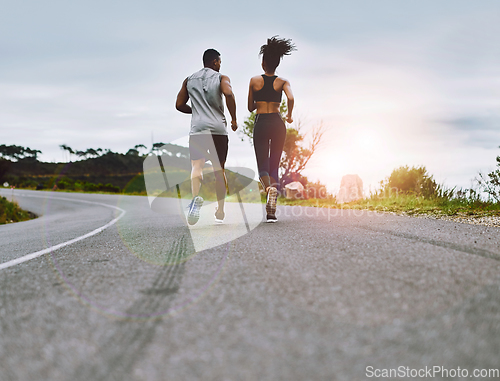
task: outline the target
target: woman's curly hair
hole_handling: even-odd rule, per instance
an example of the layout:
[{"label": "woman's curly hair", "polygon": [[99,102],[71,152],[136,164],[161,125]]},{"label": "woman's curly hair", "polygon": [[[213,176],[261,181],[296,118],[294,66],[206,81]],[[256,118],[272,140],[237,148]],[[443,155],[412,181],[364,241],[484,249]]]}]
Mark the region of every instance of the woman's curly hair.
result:
[{"label": "woman's curly hair", "polygon": [[279,64],[281,59],[285,55],[290,55],[292,51],[297,50],[295,46],[291,41],[291,39],[278,38],[278,36],[273,36],[267,40],[267,44],[261,46],[259,55],[262,55],[264,61],[268,70],[274,71]]}]

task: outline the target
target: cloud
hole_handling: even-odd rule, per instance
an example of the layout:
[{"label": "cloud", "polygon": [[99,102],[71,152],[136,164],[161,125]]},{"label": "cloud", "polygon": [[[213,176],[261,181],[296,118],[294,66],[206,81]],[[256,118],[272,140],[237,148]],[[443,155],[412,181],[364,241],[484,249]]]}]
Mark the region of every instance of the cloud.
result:
[{"label": "cloud", "polygon": [[440,121],[440,123],[448,125],[451,128],[450,135],[457,135],[463,145],[479,147],[490,150],[498,148],[500,144],[500,115],[493,115],[484,117],[472,115],[474,116],[463,117],[447,120]]}]

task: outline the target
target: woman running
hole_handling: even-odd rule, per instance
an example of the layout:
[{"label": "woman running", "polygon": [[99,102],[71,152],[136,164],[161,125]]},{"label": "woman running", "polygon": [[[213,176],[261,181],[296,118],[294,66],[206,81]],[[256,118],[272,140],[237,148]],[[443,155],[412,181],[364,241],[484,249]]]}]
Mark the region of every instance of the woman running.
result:
[{"label": "woman running", "polygon": [[283,91],[287,98],[287,109],[286,122],[293,123],[292,112],[294,104],[294,99],[289,81],[275,75],[275,71],[284,55],[288,55],[296,49],[290,39],[282,39],[275,36],[267,40],[267,44],[260,47],[260,55],[262,55],[262,66],[264,74],[251,78],[249,87],[248,108],[250,112],[256,110],[256,115],[253,134],[253,140],[260,180],[267,195],[266,209],[267,215],[267,222],[277,222],[276,214],[276,204],[279,185],[278,170],[286,135],[286,128],[279,111]]}]

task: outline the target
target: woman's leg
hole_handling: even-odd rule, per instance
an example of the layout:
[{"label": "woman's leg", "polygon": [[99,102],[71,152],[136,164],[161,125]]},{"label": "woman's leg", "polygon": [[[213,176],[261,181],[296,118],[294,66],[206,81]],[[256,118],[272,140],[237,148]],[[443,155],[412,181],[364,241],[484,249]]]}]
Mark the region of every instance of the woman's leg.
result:
[{"label": "woman's leg", "polygon": [[265,125],[263,119],[257,116],[256,121],[254,127],[253,139],[254,147],[259,175],[260,180],[265,191],[267,191],[267,189],[271,184],[270,178],[269,159],[269,126]]},{"label": "woman's leg", "polygon": [[272,132],[271,136],[269,161],[269,165],[271,181],[271,185],[279,189],[279,178],[278,171],[286,136],[286,128],[283,122],[279,116],[279,120],[275,120],[272,126],[269,130]]}]

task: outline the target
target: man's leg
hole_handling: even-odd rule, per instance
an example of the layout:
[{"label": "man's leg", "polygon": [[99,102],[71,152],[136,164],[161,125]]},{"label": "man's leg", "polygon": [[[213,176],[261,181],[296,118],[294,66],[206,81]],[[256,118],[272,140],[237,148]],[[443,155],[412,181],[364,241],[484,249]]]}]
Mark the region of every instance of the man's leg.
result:
[{"label": "man's leg", "polygon": [[225,173],[225,167],[224,169],[225,161],[218,166],[214,165],[215,185],[216,189],[216,193],[218,204],[218,210],[224,212],[224,207],[225,199],[227,192],[227,179]]},{"label": "man's leg", "polygon": [[213,135],[213,150],[211,146],[211,160],[213,167],[215,179],[216,197],[217,195],[218,206],[216,215],[216,219],[220,220],[224,220],[224,211],[225,199],[227,192],[227,179],[225,173],[225,162],[227,158],[228,146],[228,137],[225,135]]},{"label": "man's leg", "polygon": [[189,143],[189,148],[192,168],[191,173],[191,182],[192,200],[188,208],[187,221],[189,225],[193,225],[198,222],[200,215],[200,210],[203,204],[203,198],[199,196],[199,193],[203,177],[203,168],[205,164],[205,155],[203,152],[201,142],[199,136],[193,135],[195,136],[190,136]]},{"label": "man's leg", "polygon": [[192,169],[191,174],[191,185],[192,195],[193,197],[198,196],[203,178],[203,168],[205,164],[205,158],[201,158],[203,159],[191,160]]}]

